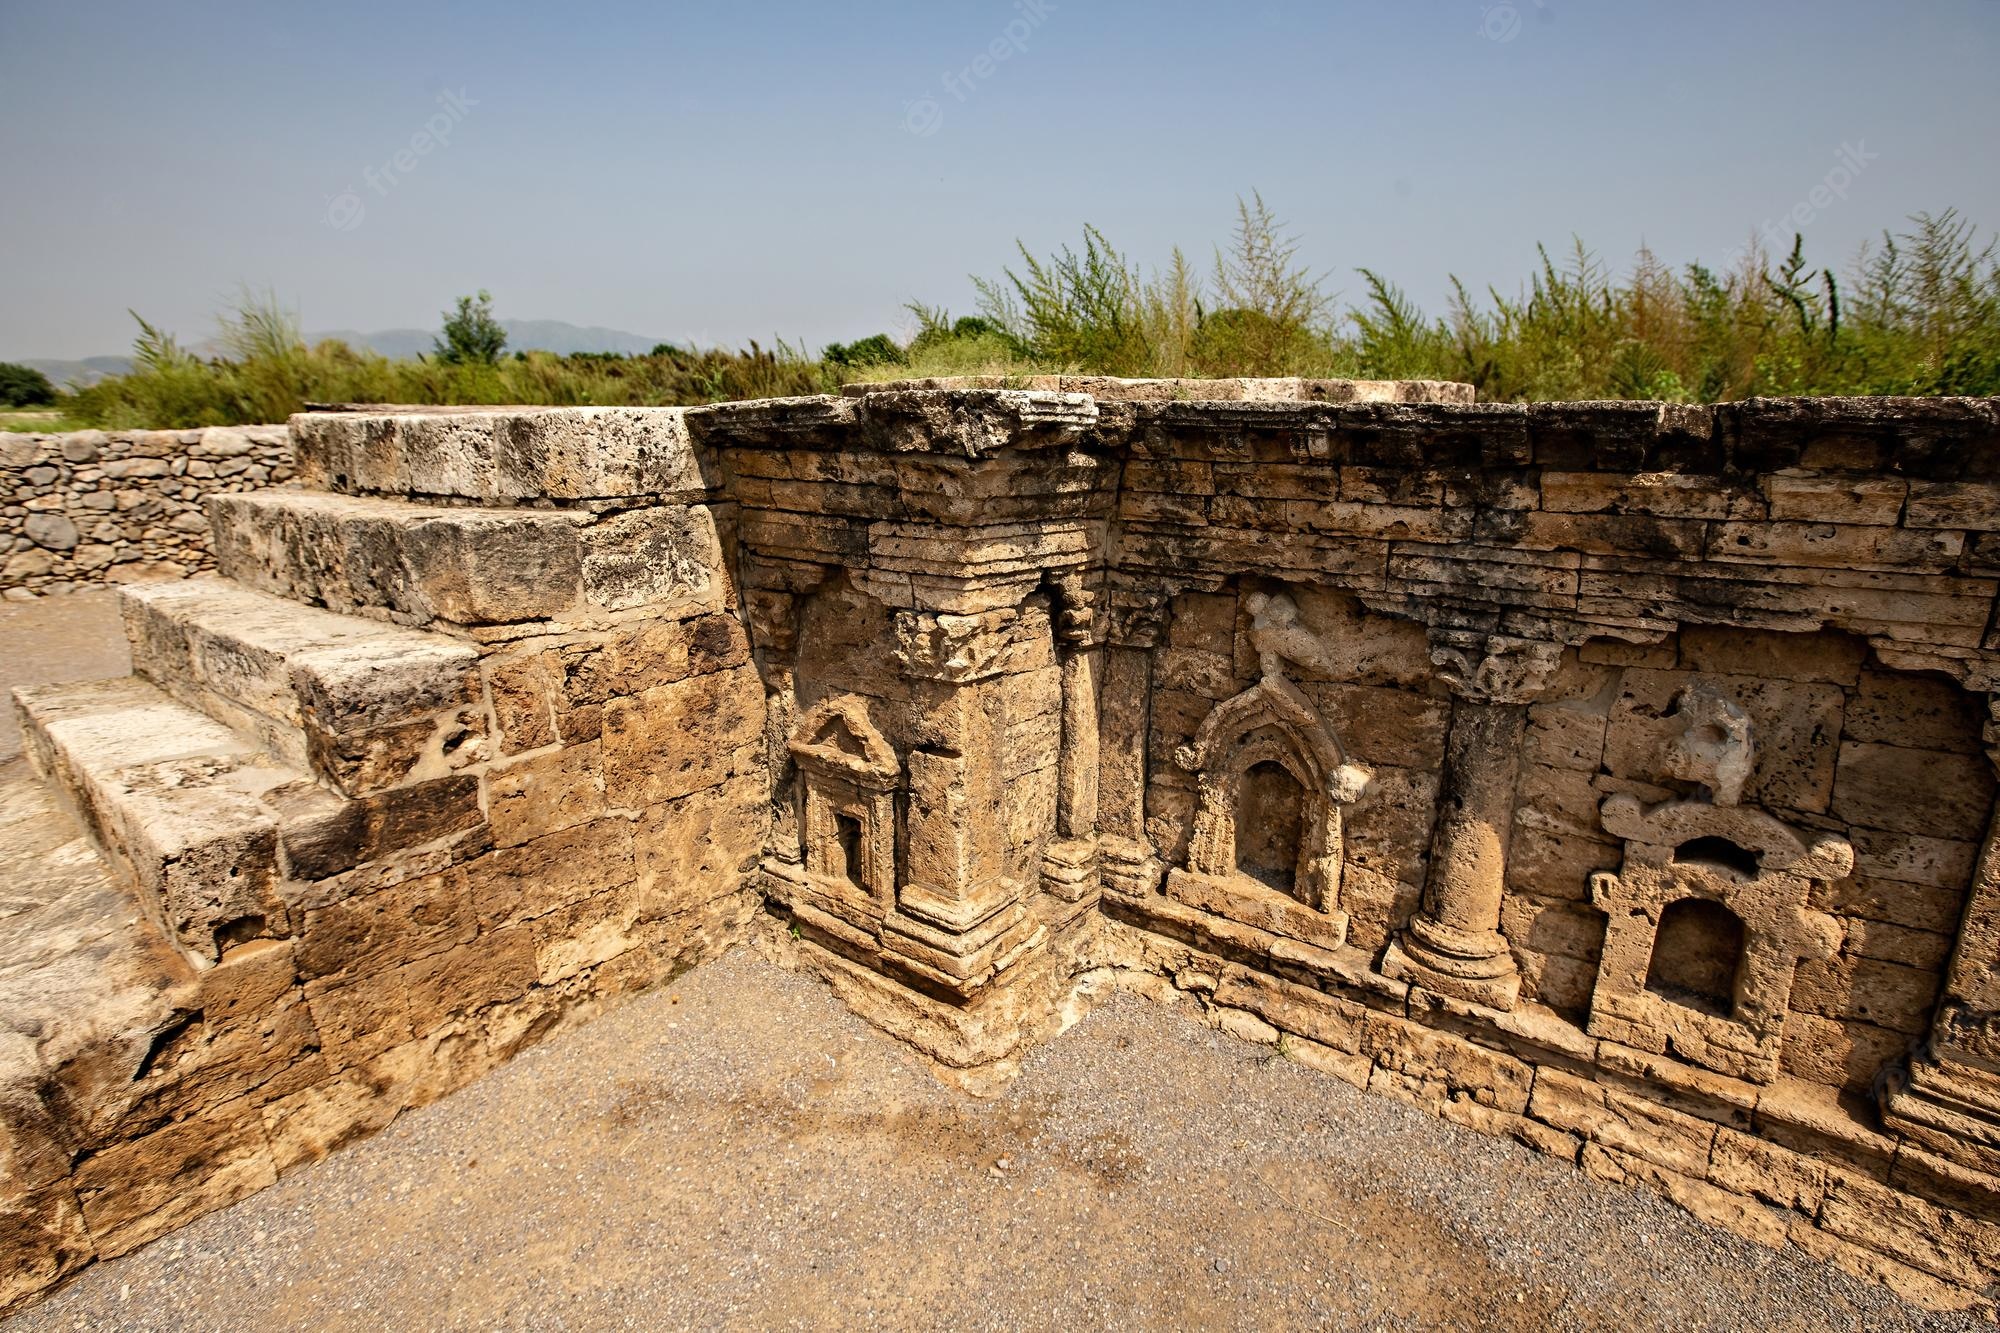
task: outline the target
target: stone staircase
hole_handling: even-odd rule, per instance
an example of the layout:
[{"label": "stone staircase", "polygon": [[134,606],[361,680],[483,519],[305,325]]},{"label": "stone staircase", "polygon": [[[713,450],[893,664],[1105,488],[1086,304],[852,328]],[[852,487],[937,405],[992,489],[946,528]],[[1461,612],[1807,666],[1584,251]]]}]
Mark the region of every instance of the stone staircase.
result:
[{"label": "stone staircase", "polygon": [[292,935],[298,896],[284,887],[315,882],[465,831],[480,822],[477,783],[458,771],[485,756],[486,709],[480,700],[477,649],[447,636],[319,610],[216,578],[129,588],[121,593],[135,670],[127,679],[38,687],[19,693],[24,735],[34,765],[140,899],[147,915],[197,968],[215,965],[235,944]]},{"label": "stone staircase", "polygon": [[299,418],[292,431],[305,488],[211,497],[217,575],[120,590],[131,675],[17,690],[25,753],[41,785],[0,772],[0,855],[15,883],[0,895],[0,1312],[85,1263],[138,1246],[461,1084],[595,1003],[674,975],[739,933],[755,900],[746,879],[763,839],[762,706],[704,477],[677,410],[529,409]]}]

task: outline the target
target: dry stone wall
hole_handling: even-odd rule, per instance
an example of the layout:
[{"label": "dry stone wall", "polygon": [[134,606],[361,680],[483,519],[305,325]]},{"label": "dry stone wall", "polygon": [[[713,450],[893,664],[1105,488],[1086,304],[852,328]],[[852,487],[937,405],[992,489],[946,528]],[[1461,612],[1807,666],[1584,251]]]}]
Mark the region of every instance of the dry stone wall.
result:
[{"label": "dry stone wall", "polygon": [[1991,400],[1803,400],[1692,408],[1654,404],[1478,405],[1461,385],[1106,380],[928,383],[720,407],[309,415],[292,424],[302,488],[210,499],[220,578],[127,591],[137,678],[22,695],[33,757],[120,878],[0,934],[70,942],[0,971],[0,1247],[21,1300],[93,1256],[127,1249],[463,1081],[570,1016],[752,936],[977,1090],[1113,985],[1172,1001],[1318,1070],[1642,1187],[1765,1244],[1795,1244],[1931,1305],[1992,1310],[2000,1274],[2000,852],[1994,834],[2000,653],[2000,416]]},{"label": "dry stone wall", "polygon": [[292,471],[290,440],[282,425],[174,431],[76,432],[63,435],[0,433],[0,599],[17,600],[104,582],[129,583],[181,577],[214,568],[203,502],[209,495],[259,490],[288,481]]}]

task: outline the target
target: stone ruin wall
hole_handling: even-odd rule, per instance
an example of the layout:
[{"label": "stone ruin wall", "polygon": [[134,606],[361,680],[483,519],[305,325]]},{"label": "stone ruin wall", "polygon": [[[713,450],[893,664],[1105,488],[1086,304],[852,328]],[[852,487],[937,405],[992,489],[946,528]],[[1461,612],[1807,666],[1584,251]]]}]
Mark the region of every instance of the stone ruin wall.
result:
[{"label": "stone ruin wall", "polygon": [[0,433],[0,598],[11,600],[65,592],[79,586],[176,578],[214,569],[203,503],[210,494],[259,490],[286,482],[293,475],[290,442],[284,426],[253,426],[171,431],[86,431],[63,434]]},{"label": "stone ruin wall", "polygon": [[[1709,409],[1627,404],[1476,406],[1457,385],[922,383],[713,409],[297,418],[302,489],[212,502],[223,598],[202,581],[127,594],[138,664],[168,705],[222,720],[305,778],[262,791],[276,854],[260,911],[156,912],[158,939],[116,1024],[55,1015],[8,1076],[0,1252],[20,1255],[12,1299],[180,1224],[468,1079],[563,1020],[751,935],[976,1089],[1115,985],[1174,1002],[1314,1069],[1666,1195],[1702,1217],[1768,1244],[1791,1242],[1930,1305],[1991,1308],[2000,1267],[2000,854],[1991,850],[2000,632],[2000,419],[1989,400],[1781,401]],[[161,819],[138,773],[98,753],[104,703],[55,686],[23,699],[38,762],[110,848]],[[298,703],[261,696],[218,640],[279,641],[258,619],[295,605],[340,621],[357,651],[398,663],[363,688],[337,650],[288,651]],[[139,891],[171,905],[175,886],[127,855]]]}]

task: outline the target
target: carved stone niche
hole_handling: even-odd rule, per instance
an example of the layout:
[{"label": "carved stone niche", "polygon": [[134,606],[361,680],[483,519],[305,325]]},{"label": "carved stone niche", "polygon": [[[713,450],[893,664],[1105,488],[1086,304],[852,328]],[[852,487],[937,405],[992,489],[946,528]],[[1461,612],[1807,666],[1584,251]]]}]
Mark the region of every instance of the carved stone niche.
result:
[{"label": "carved stone niche", "polygon": [[826,699],[803,714],[788,745],[798,770],[804,875],[808,886],[829,907],[851,918],[857,913],[876,924],[894,903],[896,872],[896,793],[902,776],[896,751],[871,722],[863,700],[851,696]]},{"label": "carved stone niche", "polygon": [[1815,884],[1843,879],[1853,871],[1853,848],[1846,839],[1823,833],[1804,838],[1762,810],[1692,801],[1669,802],[1647,810],[1632,796],[1617,795],[1602,804],[1603,827],[1626,842],[1622,869],[1591,876],[1592,900],[1609,918],[1588,1024],[1590,1034],[1630,1046],[1667,1055],[1734,1077],[1765,1083],[1776,1077],[1785,1017],[1799,961],[1831,957],[1843,936],[1836,919],[1806,906]]},{"label": "carved stone niche", "polygon": [[1349,917],[1338,906],[1343,857],[1343,810],[1360,797],[1371,775],[1345,762],[1344,749],[1301,690],[1282,675],[1267,675],[1250,689],[1213,708],[1193,741],[1176,752],[1176,763],[1197,775],[1199,799],[1185,866],[1169,871],[1165,893],[1185,904],[1324,948],[1343,944]]}]

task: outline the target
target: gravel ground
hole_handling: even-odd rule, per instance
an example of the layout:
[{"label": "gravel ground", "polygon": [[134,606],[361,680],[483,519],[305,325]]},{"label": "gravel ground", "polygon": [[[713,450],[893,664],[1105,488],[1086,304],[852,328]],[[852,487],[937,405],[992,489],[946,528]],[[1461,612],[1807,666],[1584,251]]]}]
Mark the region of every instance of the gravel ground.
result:
[{"label": "gravel ground", "polygon": [[10,695],[12,688],[24,685],[122,676],[130,672],[130,656],[121,624],[115,590],[107,587],[29,601],[0,603],[0,762],[20,753],[21,739]]},{"label": "gravel ground", "polygon": [[1309,1072],[1140,999],[1118,996],[1038,1052],[1003,1096],[977,1101],[942,1086],[908,1053],[849,1014],[819,985],[740,951],[528,1054],[457,1095],[124,1259],[97,1266],[57,1297],[7,1325],[8,1333],[63,1329],[686,1328],[1009,1328],[1898,1329],[1978,1327],[1921,1313],[1794,1250],[1769,1252],[1706,1226],[1650,1195],[1597,1184],[1571,1168]]}]

